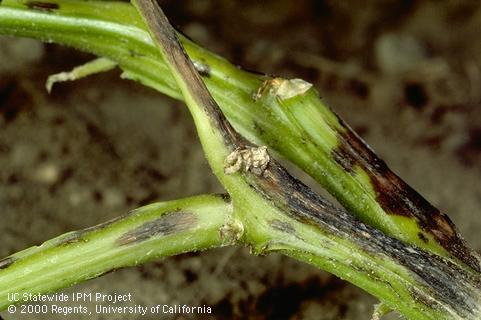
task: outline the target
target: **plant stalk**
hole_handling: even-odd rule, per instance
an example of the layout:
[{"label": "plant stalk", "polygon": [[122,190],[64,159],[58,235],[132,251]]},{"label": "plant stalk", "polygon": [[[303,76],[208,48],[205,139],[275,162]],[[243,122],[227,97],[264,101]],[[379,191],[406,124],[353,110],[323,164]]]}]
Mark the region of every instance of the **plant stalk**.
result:
[{"label": "plant stalk", "polygon": [[[469,248],[449,218],[434,207],[392,172],[352,130],[335,114],[322,103],[317,93],[312,89],[299,96],[284,100],[275,95],[266,94],[257,99],[252,99],[260,87],[272,78],[250,73],[239,69],[226,61],[180,36],[181,42],[199,70],[210,92],[236,130],[250,141],[262,145],[266,145],[297,165],[321,184],[350,212],[365,222],[402,241],[413,244],[462,264],[477,272],[481,271],[478,254]],[[44,41],[59,43],[111,59],[119,64],[125,78],[135,80],[177,99],[183,99],[176,82],[148,34],[139,16],[130,4],[122,2],[84,1],[66,0],[46,1],[52,5],[40,7],[36,2],[17,0],[3,0],[0,5],[0,34],[38,38]]]},{"label": "plant stalk", "polygon": [[[272,158],[260,169],[247,166],[237,173],[225,170],[225,160],[218,156],[233,150],[245,148],[246,143],[230,125],[200,77],[178,40],[175,32],[155,0],[133,0],[136,5],[164,59],[176,81],[192,114],[209,163],[233,199],[235,219],[243,224],[244,230],[241,240],[259,252],[278,251],[328,270],[345,278],[378,296],[383,302],[407,316],[416,319],[463,319],[480,317],[480,278],[472,275],[449,261],[389,237],[345,212],[336,208],[293,177],[278,163]],[[325,250],[327,238],[335,239],[336,250]],[[244,150],[246,155],[257,147],[253,145]],[[385,263],[384,258],[394,264]]]},{"label": "plant stalk", "polygon": [[28,294],[49,293],[102,275],[117,269],[136,265],[187,252],[193,252],[232,244],[232,234],[225,232],[221,235],[220,231],[226,223],[231,224],[228,219],[232,208],[226,197],[213,195],[211,196],[201,196],[166,202],[151,204],[137,209],[126,215],[87,229],[71,232],[50,240],[41,245],[24,250],[0,260],[0,311],[13,303],[8,300],[8,293]]}]

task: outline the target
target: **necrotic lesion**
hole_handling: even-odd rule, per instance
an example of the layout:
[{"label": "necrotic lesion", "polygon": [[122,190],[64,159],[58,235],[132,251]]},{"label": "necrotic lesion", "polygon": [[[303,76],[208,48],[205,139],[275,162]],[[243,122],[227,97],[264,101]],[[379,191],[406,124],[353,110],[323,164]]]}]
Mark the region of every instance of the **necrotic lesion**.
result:
[{"label": "necrotic lesion", "polygon": [[15,259],[11,257],[6,257],[8,258],[1,259],[0,262],[0,269],[5,269],[7,268],[15,262]]},{"label": "necrotic lesion", "polygon": [[196,216],[192,213],[184,212],[172,212],[152,221],[147,222],[132,230],[124,234],[116,240],[116,244],[121,245],[125,245],[142,242],[152,238],[166,236],[170,235],[193,228],[196,224],[197,220]]},{"label": "necrotic lesion", "polygon": [[56,3],[49,2],[35,1],[28,1],[26,4],[28,8],[32,9],[49,11],[56,10],[60,9],[59,8],[59,5]]}]

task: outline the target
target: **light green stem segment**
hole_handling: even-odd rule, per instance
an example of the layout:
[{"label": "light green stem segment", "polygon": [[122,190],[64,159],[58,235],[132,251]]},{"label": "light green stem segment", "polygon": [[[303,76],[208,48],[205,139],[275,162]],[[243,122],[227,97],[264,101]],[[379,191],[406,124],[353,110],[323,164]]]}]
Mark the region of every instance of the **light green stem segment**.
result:
[{"label": "light green stem segment", "polygon": [[[413,219],[387,213],[376,200],[376,194],[370,181],[364,173],[352,174],[343,169],[333,157],[333,151],[339,144],[337,133],[344,131],[336,116],[321,101],[313,88],[301,96],[282,101],[273,97],[253,101],[253,95],[267,78],[241,70],[220,57],[200,47],[180,36],[181,41],[190,57],[203,72],[206,85],[226,116],[240,134],[256,144],[268,146],[303,169],[335,196],[346,209],[367,223],[394,237],[446,256],[451,256],[435,241],[423,242],[417,234],[422,231]],[[176,83],[133,6],[127,3],[108,1],[93,1],[57,0],[51,9],[35,6],[35,2],[16,0],[3,0],[0,5],[0,34],[30,37],[71,46],[109,59],[117,63],[123,71],[122,77],[138,81],[176,99],[183,99]]]},{"label": "light green stem segment", "polygon": [[26,249],[0,261],[0,310],[5,309],[10,303],[7,299],[7,293],[48,293],[99,276],[115,269],[138,265],[152,260],[188,252],[193,252],[230,244],[228,232],[221,235],[220,231],[230,214],[231,206],[220,196],[200,196],[173,201],[152,204],[135,210],[127,215],[98,226],[83,230],[71,232],[50,240],[39,246]]}]

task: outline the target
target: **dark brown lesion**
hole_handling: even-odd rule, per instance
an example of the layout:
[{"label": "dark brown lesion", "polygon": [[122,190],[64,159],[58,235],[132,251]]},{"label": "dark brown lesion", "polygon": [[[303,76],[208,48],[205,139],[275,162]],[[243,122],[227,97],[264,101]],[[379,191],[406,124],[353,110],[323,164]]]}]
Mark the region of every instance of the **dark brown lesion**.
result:
[{"label": "dark brown lesion", "polygon": [[[73,231],[58,237],[52,240],[53,242],[51,247],[60,247],[82,242],[87,242],[86,237],[92,233],[106,228],[119,221],[126,218],[136,211],[134,210],[126,215],[117,217],[103,223],[87,228],[81,230]],[[16,261],[19,260],[14,257],[8,257],[0,260],[0,269],[4,269],[7,268]],[[33,253],[22,256],[22,260],[27,257]]]},{"label": "dark brown lesion", "polygon": [[231,202],[231,198],[229,194],[225,193],[216,193],[212,195],[221,199],[227,204],[229,204]]},{"label": "dark brown lesion", "polygon": [[37,10],[50,11],[57,10],[60,8],[58,3],[51,2],[35,1],[27,1],[26,4],[27,7],[31,9]]},{"label": "dark brown lesion", "polygon": [[[353,246],[359,247],[362,251],[379,259],[389,259],[403,266],[413,274],[421,287],[426,287],[423,291],[418,293],[426,299],[428,307],[436,307],[432,304],[442,301],[462,314],[468,314],[474,310],[471,306],[474,294],[481,288],[481,279],[448,260],[388,236],[382,232],[362,222],[357,218],[338,208],[328,202],[305,185],[293,177],[280,165],[272,159],[267,168],[261,177],[250,176],[250,185],[268,201],[292,218],[306,224],[314,225],[326,234],[349,240]],[[390,282],[385,277],[383,281]],[[436,300],[429,299],[434,296]]]},{"label": "dark brown lesion", "polygon": [[[429,288],[422,292],[427,297],[434,296],[432,304],[443,301],[463,315],[473,311],[470,304],[476,291],[466,283],[479,287],[479,278],[473,279],[472,274],[447,260],[390,237],[378,230],[361,222],[355,217],[335,207],[292,176],[274,160],[271,160],[261,175],[255,175],[249,172],[243,173],[247,183],[269,202],[290,218],[312,225],[328,236],[345,239],[354,247],[370,256],[393,261],[397,265],[403,265],[412,275],[413,281],[420,282]],[[226,146],[233,150],[246,141],[232,128],[207,90],[200,77],[188,60],[165,16],[153,0],[148,1],[139,1],[139,8],[155,39],[162,48],[169,63],[184,78],[183,82],[187,84],[196,104],[202,107],[212,123],[214,128],[221,132],[224,137]],[[171,234],[179,230],[179,222],[173,213],[152,222],[148,222],[134,230],[125,234],[115,242],[120,245],[142,241],[160,235]],[[345,149],[338,150],[339,157],[344,157],[344,168],[351,168],[362,161],[382,171],[388,168],[372,152],[363,148],[355,149],[356,142],[363,146],[362,142],[353,138],[353,144],[345,143]],[[389,202],[397,200],[395,195],[397,191],[387,179],[385,185],[392,188],[392,197],[385,200]],[[273,225],[283,231],[289,231],[289,227],[276,221]],[[393,203],[392,208],[404,210],[405,202]],[[188,228],[194,221],[184,223],[184,228]],[[410,210],[403,214],[413,216]],[[349,152],[353,148],[354,159]],[[391,280],[386,276],[385,281]]]},{"label": "dark brown lesion", "polygon": [[12,265],[16,260],[15,258],[11,257],[7,257],[0,260],[0,270],[5,269]]},{"label": "dark brown lesion", "polygon": [[274,229],[281,232],[288,234],[294,235],[297,233],[296,232],[293,226],[287,222],[279,220],[280,219],[272,219],[274,220],[270,221],[270,226]]},{"label": "dark brown lesion", "polygon": [[429,241],[429,240],[422,232],[418,232],[418,238],[425,243],[428,243]]},{"label": "dark brown lesion", "polygon": [[340,118],[341,125],[346,128],[344,132],[338,132],[339,146],[331,152],[336,162],[347,172],[354,175],[354,168],[358,167],[368,174],[375,192],[377,201],[387,214],[400,215],[410,218],[414,218],[422,231],[418,234],[421,240],[428,239],[430,233],[439,244],[454,256],[468,265],[476,271],[481,271],[480,263],[477,254],[467,247],[465,241],[447,215],[442,213],[388,168],[385,162],[380,159],[361,138],[350,129]]},{"label": "dark brown lesion", "polygon": [[80,231],[73,231],[64,236],[59,239],[58,243],[55,244],[58,246],[64,246],[69,245],[73,243],[77,243],[83,240],[83,236],[87,233],[82,230],[78,230]]},{"label": "dark brown lesion", "polygon": [[156,238],[170,235],[194,228],[197,224],[197,216],[192,213],[180,211],[167,213],[161,217],[145,223],[134,229],[127,232],[118,238],[115,242],[116,244],[121,246],[125,245],[134,244],[145,241],[152,238]]}]

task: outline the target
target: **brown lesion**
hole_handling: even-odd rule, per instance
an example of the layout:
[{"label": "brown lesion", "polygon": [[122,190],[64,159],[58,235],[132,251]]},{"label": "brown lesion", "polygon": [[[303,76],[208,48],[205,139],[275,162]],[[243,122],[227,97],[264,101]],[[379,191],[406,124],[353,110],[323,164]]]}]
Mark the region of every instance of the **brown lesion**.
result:
[{"label": "brown lesion", "polygon": [[31,9],[37,10],[50,11],[57,10],[60,8],[58,3],[51,2],[37,1],[27,1],[26,4],[27,7]]},{"label": "brown lesion", "polygon": [[420,239],[426,242],[427,234],[431,234],[438,243],[454,256],[476,270],[481,272],[481,268],[478,256],[466,245],[465,241],[447,215],[442,213],[388,168],[385,162],[380,159],[359,136],[352,131],[340,118],[340,122],[347,131],[338,133],[339,145],[332,153],[333,158],[343,169],[351,174],[355,174],[354,168],[358,167],[368,174],[376,194],[376,200],[387,214],[400,215],[410,218],[414,218],[416,222],[422,230]]},{"label": "brown lesion", "polygon": [[7,258],[0,259],[0,270],[5,269],[12,265],[12,264],[17,260],[12,257],[5,257]]},{"label": "brown lesion", "polygon": [[[389,236],[369,225],[365,224],[352,215],[336,207],[314,192],[308,187],[293,177],[280,165],[273,159],[262,176],[249,175],[250,186],[260,193],[264,198],[290,217],[303,223],[315,226],[327,235],[349,240],[351,244],[367,254],[380,259],[390,259],[403,266],[410,271],[425,289],[418,293],[425,299],[431,299],[426,305],[431,308],[436,308],[441,301],[455,309],[461,314],[469,314],[473,295],[481,285],[480,278],[446,259]],[[289,228],[279,224],[278,229],[288,232]],[[382,278],[383,282],[390,283],[389,278]],[[436,296],[436,301],[431,298]]]},{"label": "brown lesion", "polygon": [[163,215],[163,216],[152,221],[148,221],[136,228],[125,233],[116,240],[115,243],[120,246],[138,243],[154,238],[171,235],[180,232],[194,228],[197,224],[197,218],[195,214],[181,211],[174,211]]},{"label": "brown lesion", "polygon": [[274,219],[270,221],[270,225],[272,228],[281,232],[293,235],[296,235],[296,232],[293,226],[287,222],[279,220],[280,219]]},{"label": "brown lesion", "polygon": [[77,243],[81,241],[82,241],[83,236],[87,233],[82,230],[78,230],[80,231],[75,231],[71,232],[66,235],[62,237],[56,245],[59,246],[65,246],[73,243]]}]

